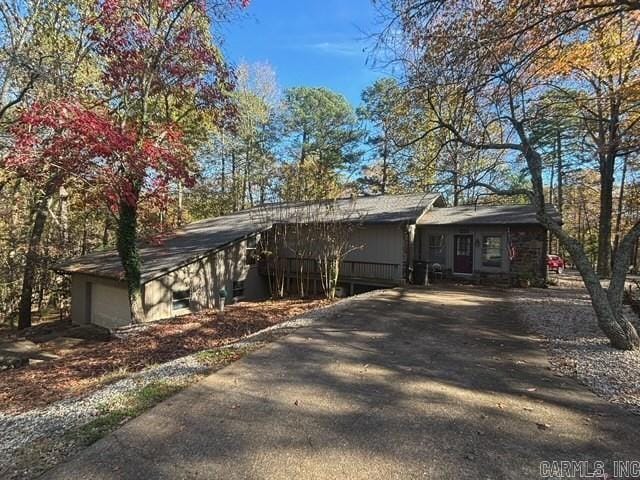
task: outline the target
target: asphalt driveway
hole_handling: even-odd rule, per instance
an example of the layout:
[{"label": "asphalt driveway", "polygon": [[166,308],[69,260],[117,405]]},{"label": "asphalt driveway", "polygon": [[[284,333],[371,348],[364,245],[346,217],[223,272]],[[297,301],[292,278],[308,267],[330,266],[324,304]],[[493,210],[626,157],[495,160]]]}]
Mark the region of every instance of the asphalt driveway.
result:
[{"label": "asphalt driveway", "polygon": [[435,290],[399,289],[356,300],[349,311],[336,314],[253,353],[154,408],[45,476],[50,479],[255,479],[334,478],[519,479],[540,478],[540,461],[585,460],[595,461],[640,460],[640,419],[598,399],[583,387],[550,371],[538,340],[525,334],[501,291],[474,287],[441,287]]}]

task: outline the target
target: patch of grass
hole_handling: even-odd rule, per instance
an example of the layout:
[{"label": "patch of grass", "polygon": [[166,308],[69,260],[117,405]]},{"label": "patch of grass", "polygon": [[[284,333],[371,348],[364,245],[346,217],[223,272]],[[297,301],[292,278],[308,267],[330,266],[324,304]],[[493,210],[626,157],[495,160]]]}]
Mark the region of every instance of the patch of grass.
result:
[{"label": "patch of grass", "polygon": [[105,386],[111,384],[128,377],[130,373],[127,367],[121,367],[117,369],[107,373],[98,377],[94,380],[97,386]]},{"label": "patch of grass", "polygon": [[113,412],[111,413],[103,414],[94,420],[70,432],[68,436],[84,446],[88,446],[94,443],[109,433],[128,420],[130,417],[123,415],[119,412]]},{"label": "patch of grass", "polygon": [[181,383],[162,381],[157,381],[148,384],[135,392],[118,397],[108,404],[103,406],[103,413],[117,413],[132,418],[139,415],[163,400],[183,389],[187,384]]},{"label": "patch of grass", "polygon": [[[84,446],[90,445],[110,433],[129,420],[138,416],[155,405],[186,387],[191,381],[178,382],[158,381],[147,384],[138,390],[120,396],[101,406],[99,416],[90,422],[67,433],[67,437]],[[249,351],[256,348],[224,348],[201,351],[195,354],[199,362],[211,367],[222,367],[237,360]],[[130,372],[126,368],[122,368],[99,377],[96,381],[102,384],[112,383],[128,376]]]},{"label": "patch of grass", "polygon": [[69,432],[68,436],[86,446],[90,445],[114,430],[127,421],[138,416],[158,403],[171,396],[184,388],[187,383],[173,383],[162,381],[150,383],[136,391],[119,397],[108,403],[101,406],[100,411],[100,416],[88,423]]},{"label": "patch of grass", "polygon": [[237,360],[246,352],[244,350],[235,348],[221,348],[223,349],[207,350],[201,351],[196,353],[195,356],[198,361],[204,364],[212,366],[222,366]]}]

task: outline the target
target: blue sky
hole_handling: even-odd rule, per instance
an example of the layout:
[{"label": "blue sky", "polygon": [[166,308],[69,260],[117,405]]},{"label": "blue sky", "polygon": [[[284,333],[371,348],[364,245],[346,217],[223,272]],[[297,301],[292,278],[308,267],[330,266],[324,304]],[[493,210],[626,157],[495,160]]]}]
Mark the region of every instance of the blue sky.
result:
[{"label": "blue sky", "polygon": [[324,86],[342,94],[355,106],[359,103],[361,91],[383,74],[367,65],[372,43],[366,36],[378,30],[377,13],[370,0],[252,0],[250,5],[240,17],[233,20],[224,30],[224,50],[228,58],[234,65],[242,61],[251,62],[269,62],[274,68],[281,88],[296,86]]}]

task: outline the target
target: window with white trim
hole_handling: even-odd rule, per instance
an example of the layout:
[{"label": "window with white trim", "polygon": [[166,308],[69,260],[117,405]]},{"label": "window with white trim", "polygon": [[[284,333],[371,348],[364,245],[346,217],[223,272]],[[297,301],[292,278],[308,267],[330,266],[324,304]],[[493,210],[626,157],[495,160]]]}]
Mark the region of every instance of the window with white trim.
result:
[{"label": "window with white trim", "polygon": [[502,236],[492,235],[483,236],[482,249],[482,265],[489,267],[499,267],[502,265],[503,251],[503,240]]},{"label": "window with white trim", "polygon": [[191,289],[183,289],[181,290],[177,290],[172,292],[172,310],[176,311],[181,310],[189,309],[190,307]]},{"label": "window with white trim", "polygon": [[428,235],[428,244],[427,257],[430,262],[434,262],[439,263],[444,265],[446,262],[446,238],[444,234],[438,234],[434,235]]},{"label": "window with white trim", "polygon": [[253,236],[246,239],[246,249],[245,253],[246,257],[246,265],[252,265],[256,264],[257,258],[257,242],[258,240],[256,236]]}]

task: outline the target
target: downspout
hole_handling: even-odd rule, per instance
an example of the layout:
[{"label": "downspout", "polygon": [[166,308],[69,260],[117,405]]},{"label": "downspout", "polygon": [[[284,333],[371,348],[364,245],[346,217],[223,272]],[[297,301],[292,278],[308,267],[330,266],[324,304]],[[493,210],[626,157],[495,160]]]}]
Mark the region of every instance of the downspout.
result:
[{"label": "downspout", "polygon": [[415,237],[416,225],[407,223],[405,225],[405,230],[407,238],[406,246],[407,250],[406,259],[406,266],[404,282],[407,283],[411,283],[413,278],[413,263],[414,257]]}]

